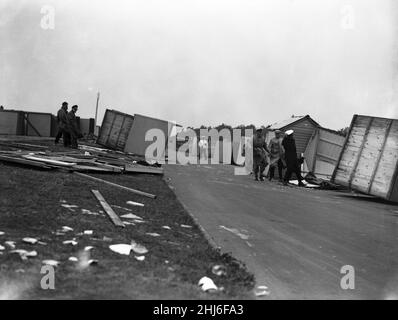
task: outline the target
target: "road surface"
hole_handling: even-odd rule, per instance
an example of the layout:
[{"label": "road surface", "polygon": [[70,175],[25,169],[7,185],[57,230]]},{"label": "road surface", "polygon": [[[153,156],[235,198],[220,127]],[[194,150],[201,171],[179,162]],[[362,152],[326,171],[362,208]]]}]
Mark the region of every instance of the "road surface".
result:
[{"label": "road surface", "polygon": [[[285,186],[277,182],[255,182],[251,176],[242,176],[234,175],[234,167],[226,165],[167,165],[165,171],[165,179],[174,190],[178,198],[219,247],[245,263],[250,271],[254,273],[258,285],[268,285],[270,292],[269,299],[398,299],[398,206],[378,199],[346,192],[327,191]],[[344,278],[346,284],[355,285],[355,289],[342,290],[341,281],[346,274],[351,276],[353,272],[341,273],[342,266],[353,266],[355,278]]]}]

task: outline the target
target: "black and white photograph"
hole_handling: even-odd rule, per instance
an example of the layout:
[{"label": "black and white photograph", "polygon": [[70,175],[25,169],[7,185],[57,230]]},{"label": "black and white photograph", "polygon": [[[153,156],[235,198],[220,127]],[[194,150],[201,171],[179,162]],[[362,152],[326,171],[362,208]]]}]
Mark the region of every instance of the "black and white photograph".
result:
[{"label": "black and white photograph", "polygon": [[254,309],[277,300],[398,300],[398,1],[389,0],[0,0],[0,300],[129,300],[135,307],[144,302],[146,318],[254,318]]}]

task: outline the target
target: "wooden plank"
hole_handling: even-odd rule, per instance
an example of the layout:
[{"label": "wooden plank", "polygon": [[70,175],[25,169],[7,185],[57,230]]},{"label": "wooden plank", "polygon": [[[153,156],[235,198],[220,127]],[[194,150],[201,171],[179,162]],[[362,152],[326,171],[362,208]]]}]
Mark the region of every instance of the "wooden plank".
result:
[{"label": "wooden plank", "polygon": [[335,180],[336,176],[339,169],[340,163],[344,153],[347,148],[349,139],[350,136],[353,128],[353,126],[358,116],[358,115],[355,114],[351,122],[349,132],[348,132],[344,142],[342,150],[338,158],[335,169],[332,175],[331,180],[333,183]]},{"label": "wooden plank", "polygon": [[98,178],[90,176],[90,175],[83,174],[78,172],[74,172],[74,174],[85,178],[93,180],[99,182],[105,183],[112,186],[117,187],[121,189],[129,191],[136,194],[151,198],[156,198],[156,195],[155,195],[138,190],[130,188],[114,183]]},{"label": "wooden plank", "polygon": [[159,167],[159,168],[147,166],[136,165],[126,164],[125,167],[125,171],[128,172],[140,173],[153,174],[160,174],[160,175],[164,174],[164,169]]},{"label": "wooden plank", "polygon": [[34,161],[20,158],[6,156],[0,155],[0,159],[1,161],[14,163],[32,166],[41,168],[46,169],[52,169],[52,167],[48,166],[41,162]]},{"label": "wooden plank", "polygon": [[76,163],[72,163],[60,161],[39,157],[28,155],[24,155],[23,157],[27,159],[36,161],[43,162],[49,164],[59,166],[72,167],[77,164]]},{"label": "wooden plank", "polygon": [[359,151],[355,160],[355,163],[352,170],[348,183],[349,187],[351,187],[352,181],[356,173],[357,168],[360,160],[363,149],[367,138],[367,135],[372,124],[373,120],[373,118],[372,117],[369,121],[367,126],[363,137],[362,138],[361,146],[360,147]]},{"label": "wooden plank", "polygon": [[393,120],[390,120],[386,130],[385,133],[383,142],[377,158],[375,166],[371,176],[369,186],[367,190],[367,193],[369,193],[372,187],[377,170],[378,170],[381,159],[384,152],[385,147],[387,139],[389,135],[393,122]]},{"label": "wooden plank", "polygon": [[121,220],[110,206],[106,201],[98,190],[91,190],[94,195],[100,203],[103,208],[111,220],[116,226],[125,227],[124,223]]},{"label": "wooden plank", "polygon": [[110,169],[93,166],[83,165],[74,165],[71,169],[78,171],[82,171],[85,172],[89,171],[94,172],[114,172],[114,171]]}]

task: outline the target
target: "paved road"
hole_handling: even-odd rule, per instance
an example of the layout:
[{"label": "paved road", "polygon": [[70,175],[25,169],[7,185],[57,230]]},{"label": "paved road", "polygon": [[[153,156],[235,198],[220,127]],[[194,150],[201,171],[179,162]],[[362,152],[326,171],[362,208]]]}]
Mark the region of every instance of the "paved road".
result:
[{"label": "paved road", "polygon": [[[283,186],[276,182],[254,182],[250,176],[235,176],[233,172],[234,166],[218,165],[190,165],[186,166],[168,165],[166,169],[166,180],[174,188],[178,198],[224,252],[230,252],[246,264],[249,270],[255,274],[258,285],[267,285],[271,290],[270,299],[373,299],[398,298],[398,206],[364,196],[357,196],[350,193],[317,190]],[[343,275],[340,271],[343,265],[352,265],[355,271],[355,290],[342,290],[340,284]]]}]

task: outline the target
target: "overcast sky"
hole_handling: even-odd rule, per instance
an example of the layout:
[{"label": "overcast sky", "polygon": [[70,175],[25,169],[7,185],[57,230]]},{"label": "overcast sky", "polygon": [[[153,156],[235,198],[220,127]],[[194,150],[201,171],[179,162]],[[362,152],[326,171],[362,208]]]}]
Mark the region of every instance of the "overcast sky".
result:
[{"label": "overcast sky", "polygon": [[[106,107],[132,114],[138,113],[178,122],[185,126],[216,125],[223,122],[232,125],[245,124],[266,125],[291,116],[309,114],[322,125],[334,129],[348,126],[354,113],[398,118],[398,5],[392,0],[197,0],[55,0],[0,0],[0,104],[8,108],[55,113],[63,100],[79,105],[79,116],[94,117],[96,92],[101,91],[99,115],[101,120]],[[41,26],[43,4],[55,8],[55,28],[45,30]]]}]

